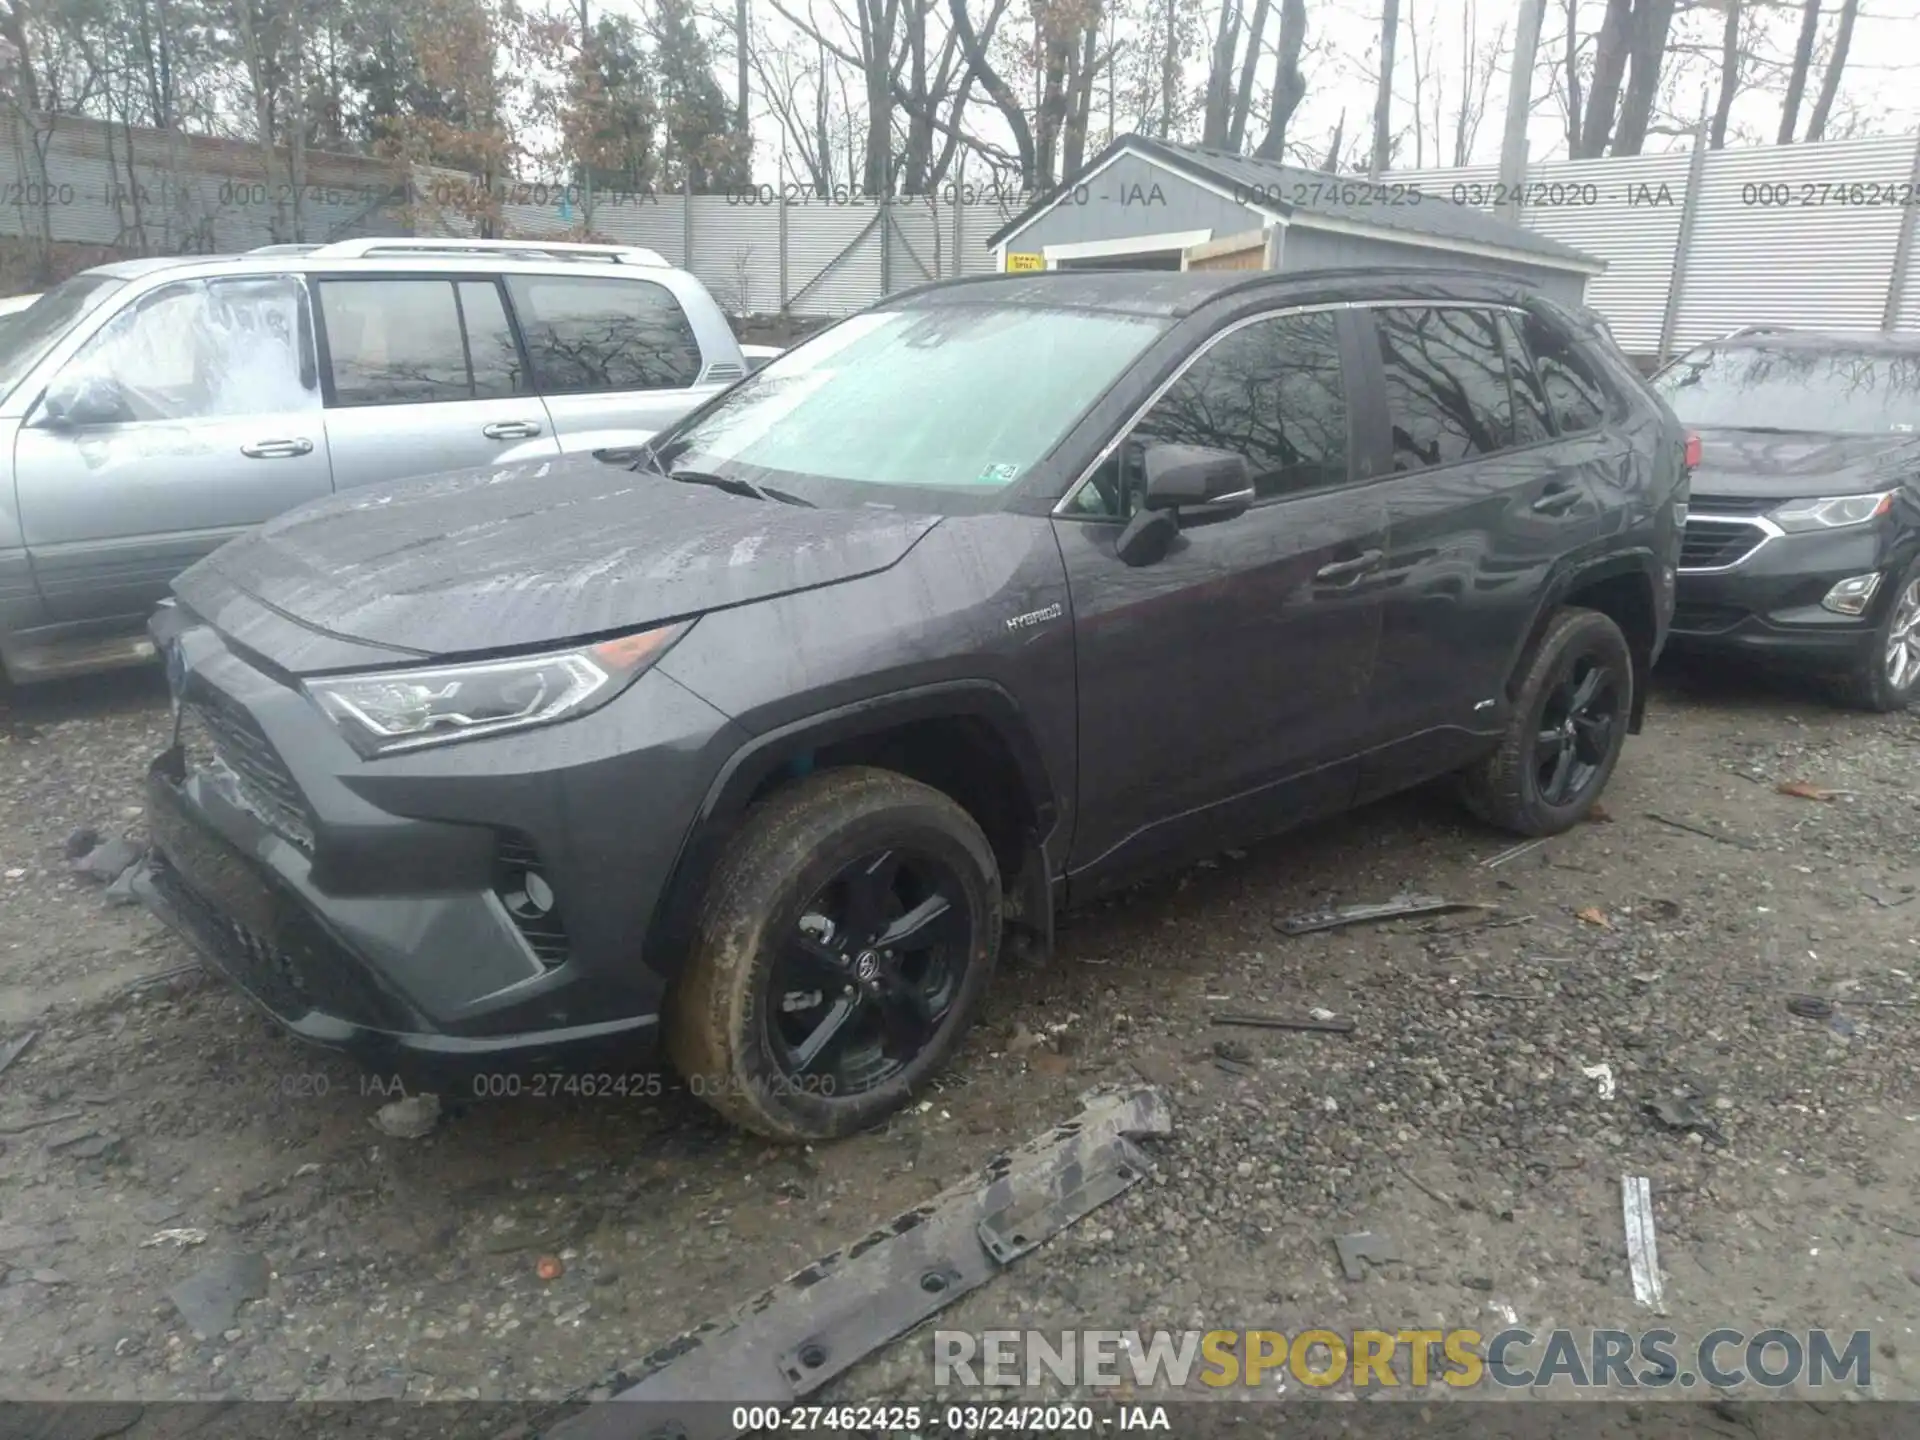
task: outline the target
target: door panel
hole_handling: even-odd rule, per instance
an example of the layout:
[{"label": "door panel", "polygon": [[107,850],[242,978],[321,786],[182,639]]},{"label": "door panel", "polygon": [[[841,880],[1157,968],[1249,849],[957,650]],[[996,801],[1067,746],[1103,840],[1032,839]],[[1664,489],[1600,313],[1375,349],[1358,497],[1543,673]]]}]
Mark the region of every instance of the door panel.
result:
[{"label": "door panel", "polygon": [[107,324],[51,384],[53,395],[107,385],[116,418],[54,424],[43,405],[16,436],[13,455],[22,530],[50,623],[146,618],[179,571],[245,529],[331,491],[331,469],[302,291],[289,277],[185,283],[149,293]]},{"label": "door panel", "polygon": [[337,488],[559,454],[547,409],[533,390],[497,284],[492,278],[404,277],[322,277],[317,284],[327,375],[327,432]]},{"label": "door panel", "polygon": [[[1351,334],[1330,312],[1296,312],[1238,322],[1211,338],[1064,507],[1056,522],[1073,601],[1079,694],[1079,807],[1070,862],[1075,882],[1097,885],[1191,849],[1222,845],[1347,805],[1354,790],[1354,730],[1363,717],[1379,626],[1378,562],[1385,543],[1385,509],[1379,486],[1351,484],[1353,441],[1343,377],[1352,359]],[[1153,443],[1203,445],[1247,455],[1259,501],[1241,516],[1184,526],[1167,553],[1154,563],[1130,567],[1114,553],[1122,521],[1141,504],[1140,456]]]},{"label": "door panel", "polygon": [[1523,640],[1550,572],[1568,552],[1599,538],[1601,511],[1578,440],[1545,439],[1545,409],[1528,372],[1516,398],[1502,324],[1485,309],[1406,307],[1372,312],[1382,354],[1382,393],[1394,473],[1387,485],[1388,539],[1380,655],[1367,724],[1370,756],[1362,794],[1372,796],[1450,769],[1476,754],[1503,719],[1502,695],[1514,653]]}]

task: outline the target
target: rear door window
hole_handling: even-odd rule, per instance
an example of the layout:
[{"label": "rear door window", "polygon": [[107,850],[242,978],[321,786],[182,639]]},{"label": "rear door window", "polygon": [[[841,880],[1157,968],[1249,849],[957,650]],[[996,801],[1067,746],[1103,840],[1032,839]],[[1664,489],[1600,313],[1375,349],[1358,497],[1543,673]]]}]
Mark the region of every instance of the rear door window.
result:
[{"label": "rear door window", "polygon": [[1469,308],[1411,306],[1375,309],[1372,314],[1379,342],[1392,436],[1392,461],[1395,472],[1410,472],[1497,453],[1514,444],[1513,403],[1506,376],[1506,363],[1491,313]]},{"label": "rear door window", "polygon": [[1557,432],[1563,435],[1595,429],[1604,423],[1608,398],[1591,361],[1581,353],[1575,341],[1558,327],[1528,311],[1522,322],[1523,336],[1539,376]]},{"label": "rear door window", "polygon": [[650,281],[597,276],[517,275],[508,278],[509,293],[528,349],[534,382],[543,394],[558,394],[681,388],[692,385],[702,369],[701,351],[689,319],[670,289]]},{"label": "rear door window", "polygon": [[318,289],[335,404],[345,407],[463,401],[481,397],[468,354],[455,282],[437,279],[378,279],[370,280],[321,280]]}]

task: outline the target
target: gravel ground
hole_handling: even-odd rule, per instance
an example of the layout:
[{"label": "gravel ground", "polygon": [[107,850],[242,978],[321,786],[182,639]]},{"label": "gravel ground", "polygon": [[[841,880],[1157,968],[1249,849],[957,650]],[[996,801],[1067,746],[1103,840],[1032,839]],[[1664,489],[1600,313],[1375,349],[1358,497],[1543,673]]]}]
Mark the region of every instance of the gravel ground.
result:
[{"label": "gravel ground", "polygon": [[[0,726],[0,897],[13,939],[0,946],[0,1040],[38,1035],[0,1079],[0,1397],[557,1398],[936,1192],[1076,1106],[1087,1085],[1144,1078],[1172,1090],[1177,1126],[1150,1180],[952,1308],[944,1326],[1373,1327],[1644,1326],[1626,1275],[1619,1176],[1651,1177],[1672,1329],[1696,1336],[1720,1324],[1873,1330],[1875,1394],[1920,1399],[1920,1102],[1913,1058],[1920,1021],[1920,718],[1847,715],[1811,695],[1726,675],[1666,680],[1606,799],[1607,817],[1489,868],[1509,843],[1429,793],[1402,798],[1140,888],[1068,921],[1052,965],[1009,970],[965,1051],[925,1108],[832,1148],[785,1150],[728,1132],[681,1093],[613,1100],[454,1097],[424,1139],[391,1139],[370,1123],[389,1082],[289,1041],[214,979],[138,908],[116,908],[64,858],[74,830],[139,831],[137,778],[165,725],[158,680],[138,674],[14,696]],[[1277,916],[1412,891],[1490,903],[1497,911],[1282,937]],[[168,1295],[181,1280],[239,1256],[266,1291],[209,1334],[196,1334]],[[925,1396],[930,1347],[919,1338],[884,1351],[834,1388],[839,1397]],[[1305,1012],[1315,1006],[1355,1020],[1351,1036],[1215,1027],[1215,1011]],[[1392,1236],[1404,1258],[1356,1284],[1341,1278],[1330,1237],[1367,1228]],[[1689,1101],[1707,1125],[1674,1132],[1643,1110],[1656,1099]],[[1789,1014],[1795,991],[1835,998],[1837,1022]],[[1584,1070],[1604,1062],[1616,1081],[1611,1099]]]}]

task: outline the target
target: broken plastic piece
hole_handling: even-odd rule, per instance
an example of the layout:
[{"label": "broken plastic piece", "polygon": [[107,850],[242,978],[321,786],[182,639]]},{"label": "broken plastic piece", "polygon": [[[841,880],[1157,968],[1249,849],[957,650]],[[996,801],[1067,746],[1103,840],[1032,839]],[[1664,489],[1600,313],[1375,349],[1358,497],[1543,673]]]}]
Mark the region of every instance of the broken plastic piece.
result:
[{"label": "broken plastic piece", "polygon": [[1210,1022],[1215,1025],[1350,1034],[1355,1030],[1355,1022],[1350,1018],[1339,1017],[1321,1018],[1302,1018],[1257,1014],[1214,1014]]},{"label": "broken plastic piece", "polygon": [[[1004,1260],[1024,1254],[1143,1178],[1150,1162],[1128,1137],[1171,1133],[1168,1098],[1156,1088],[1089,1094],[1082,1114],[990,1163],[982,1175],[896,1217],[858,1242],[813,1263],[730,1313],[667,1342],[631,1369],[605,1382],[613,1397],[542,1432],[543,1440],[624,1440],[654,1432],[695,1440],[734,1436],[731,1407],[711,1404],[716,1395],[738,1404],[786,1403],[804,1397],[998,1274]],[[649,1402],[643,1411],[628,1407],[631,1401]]]},{"label": "broken plastic piece", "polygon": [[1636,1301],[1653,1309],[1658,1313],[1664,1313],[1664,1298],[1660,1276],[1649,1179],[1643,1176],[1622,1176],[1623,1212],[1630,1271]]},{"label": "broken plastic piece", "polygon": [[1364,1259],[1378,1265],[1397,1262],[1402,1258],[1395,1243],[1387,1237],[1368,1232],[1335,1236],[1335,1246],[1345,1276],[1349,1281],[1358,1282],[1364,1280],[1366,1272],[1361,1263]]},{"label": "broken plastic piece", "polygon": [[1274,922],[1285,935],[1295,936],[1353,925],[1406,917],[1473,911],[1488,911],[1498,907],[1476,902],[1454,902],[1439,897],[1411,895],[1384,903],[1355,905],[1297,915]]}]

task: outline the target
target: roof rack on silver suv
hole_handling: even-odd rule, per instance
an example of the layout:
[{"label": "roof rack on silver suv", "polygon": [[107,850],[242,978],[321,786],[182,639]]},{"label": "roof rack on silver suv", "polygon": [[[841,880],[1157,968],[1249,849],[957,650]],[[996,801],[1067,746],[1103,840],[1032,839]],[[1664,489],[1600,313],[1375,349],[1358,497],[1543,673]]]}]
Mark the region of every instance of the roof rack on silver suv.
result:
[{"label": "roof rack on silver suv", "polygon": [[367,237],[328,243],[308,252],[315,259],[357,259],[377,256],[494,255],[504,258],[521,258],[609,262],[664,268],[669,264],[659,253],[644,247],[573,242],[470,239],[465,238]]}]

